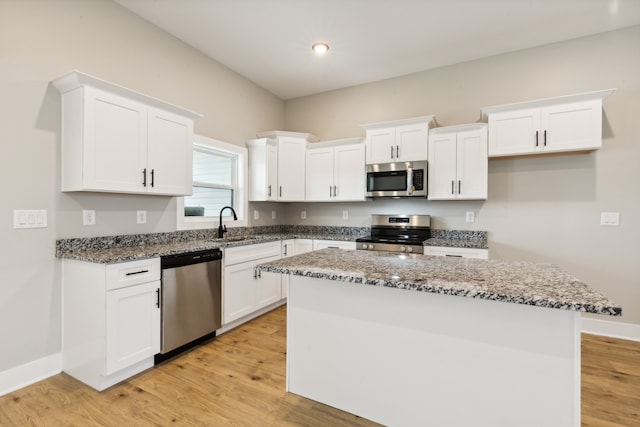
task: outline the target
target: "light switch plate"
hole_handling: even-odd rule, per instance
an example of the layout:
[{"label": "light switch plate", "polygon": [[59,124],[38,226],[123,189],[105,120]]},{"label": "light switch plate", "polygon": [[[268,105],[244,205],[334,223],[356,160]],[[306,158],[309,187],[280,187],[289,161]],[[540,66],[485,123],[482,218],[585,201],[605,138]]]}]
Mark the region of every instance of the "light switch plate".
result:
[{"label": "light switch plate", "polygon": [[272,219],[276,219],[276,211],[274,210],[272,210]]},{"label": "light switch plate", "polygon": [[601,214],[600,225],[605,226],[619,226],[619,216],[620,216],[619,212],[601,212]]},{"label": "light switch plate", "polygon": [[301,213],[301,219],[305,219],[307,218],[307,214],[306,210],[302,210]]},{"label": "light switch plate", "polygon": [[348,210],[343,210],[342,215],[342,219],[344,220],[348,220],[349,216]]},{"label": "light switch plate", "polygon": [[475,220],[475,213],[472,211],[467,211],[466,214],[466,222],[474,222]]},{"label": "light switch plate", "polygon": [[13,217],[14,221],[13,227],[14,229],[23,228],[47,228],[47,210],[13,210]]}]

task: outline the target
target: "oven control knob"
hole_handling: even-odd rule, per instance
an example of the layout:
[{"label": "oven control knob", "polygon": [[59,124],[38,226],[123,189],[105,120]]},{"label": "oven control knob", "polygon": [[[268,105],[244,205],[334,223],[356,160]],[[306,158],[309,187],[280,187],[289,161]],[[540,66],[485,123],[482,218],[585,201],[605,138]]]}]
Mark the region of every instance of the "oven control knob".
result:
[{"label": "oven control knob", "polygon": [[364,250],[368,249],[368,244],[364,243],[363,245],[363,249],[366,249]]},{"label": "oven control knob", "polygon": [[401,252],[405,252],[405,247],[404,246],[400,246],[400,250]]},{"label": "oven control knob", "polygon": [[406,250],[406,252],[410,252],[409,253],[413,252],[413,248],[411,247],[407,247]]},{"label": "oven control knob", "polygon": [[369,244],[368,247],[368,249],[372,250],[374,249],[374,245],[373,244]]}]

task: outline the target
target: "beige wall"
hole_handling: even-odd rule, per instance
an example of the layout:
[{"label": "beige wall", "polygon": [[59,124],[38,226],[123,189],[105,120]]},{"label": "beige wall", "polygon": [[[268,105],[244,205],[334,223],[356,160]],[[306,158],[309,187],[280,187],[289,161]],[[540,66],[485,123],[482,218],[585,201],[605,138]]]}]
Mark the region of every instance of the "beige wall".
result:
[{"label": "beige wall", "polygon": [[[54,257],[56,238],[170,231],[175,230],[175,200],[169,197],[81,194],[59,193],[60,95],[48,82],[71,70],[76,69],[201,113],[206,117],[196,121],[195,133],[241,145],[259,131],[283,128],[283,101],[189,47],[111,1],[95,0],[0,0],[0,185],[2,196],[0,215],[0,344],[0,372],[60,351],[61,334],[59,262]],[[12,225],[12,209],[47,209],[49,226],[43,229],[13,230]],[[81,209],[96,209],[97,225],[89,228],[81,225]],[[148,210],[148,223],[142,227],[135,224],[135,212],[138,208]]]},{"label": "beige wall", "polygon": [[[550,157],[489,160],[489,196],[486,202],[432,202],[421,200],[402,201],[398,200],[345,204],[293,204],[287,212],[291,224],[369,225],[371,213],[417,213],[434,215],[434,228],[476,229],[489,231],[490,256],[507,259],[521,259],[554,263],[588,283],[622,305],[624,316],[616,320],[640,325],[640,189],[640,127],[637,122],[640,109],[640,26],[628,29],[483,59],[360,86],[287,101],[285,105],[286,130],[310,132],[324,139],[337,139],[364,135],[360,124],[434,114],[441,126],[478,121],[480,107],[611,88],[618,89],[604,104],[603,149],[593,153]],[[621,226],[604,228],[598,224],[602,211],[620,211]],[[476,223],[468,224],[464,219],[466,210],[476,211]],[[301,209],[307,209],[308,220],[300,220]],[[342,210],[349,210],[349,221],[342,220]],[[603,321],[612,319],[598,315]]]}]

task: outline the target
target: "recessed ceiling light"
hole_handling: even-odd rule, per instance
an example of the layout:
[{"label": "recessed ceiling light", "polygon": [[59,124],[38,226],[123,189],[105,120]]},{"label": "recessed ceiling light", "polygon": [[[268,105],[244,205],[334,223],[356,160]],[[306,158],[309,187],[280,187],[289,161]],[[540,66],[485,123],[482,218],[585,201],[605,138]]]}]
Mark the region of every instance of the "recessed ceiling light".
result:
[{"label": "recessed ceiling light", "polygon": [[322,55],[326,53],[329,49],[329,45],[325,43],[316,43],[312,45],[312,50],[315,54],[320,55]]}]

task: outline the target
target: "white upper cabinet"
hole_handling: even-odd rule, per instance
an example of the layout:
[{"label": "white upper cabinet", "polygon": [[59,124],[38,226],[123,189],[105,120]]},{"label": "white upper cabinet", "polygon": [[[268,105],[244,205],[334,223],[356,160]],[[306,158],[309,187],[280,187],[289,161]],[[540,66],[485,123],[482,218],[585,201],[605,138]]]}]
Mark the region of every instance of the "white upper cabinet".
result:
[{"label": "white upper cabinet", "polygon": [[192,190],[192,156],[193,120],[200,115],[79,72],[74,71],[54,81],[54,85],[62,94],[62,191],[88,191],[168,195],[189,195]]},{"label": "white upper cabinet", "polygon": [[316,140],[312,134],[280,131],[271,131],[258,134],[258,139],[247,141],[249,156],[249,170],[251,186],[249,201],[305,201],[305,196],[306,152],[307,144]]},{"label": "white upper cabinet", "polygon": [[427,146],[429,129],[435,125],[435,116],[423,116],[409,119],[362,125],[366,132],[366,164],[386,163],[412,161],[427,160],[428,152]]},{"label": "white upper cabinet", "polygon": [[428,200],[480,200],[487,199],[488,173],[487,140],[487,125],[483,123],[444,127],[432,129],[429,136]]},{"label": "white upper cabinet", "polygon": [[278,181],[277,182],[278,165],[277,142],[273,139],[262,138],[247,141],[249,160],[249,201],[273,201],[277,200]]},{"label": "white upper cabinet", "polygon": [[306,201],[365,201],[365,148],[360,138],[348,139],[309,144],[306,155]]},{"label": "white upper cabinet", "polygon": [[606,90],[575,95],[483,108],[482,115],[489,123],[489,157],[522,155],[572,151],[583,151],[599,149],[602,144],[602,103],[615,89]]}]

